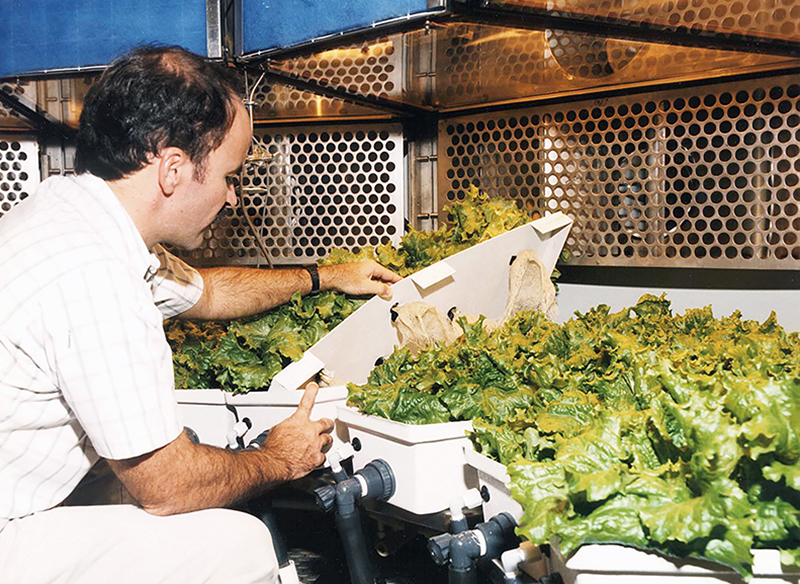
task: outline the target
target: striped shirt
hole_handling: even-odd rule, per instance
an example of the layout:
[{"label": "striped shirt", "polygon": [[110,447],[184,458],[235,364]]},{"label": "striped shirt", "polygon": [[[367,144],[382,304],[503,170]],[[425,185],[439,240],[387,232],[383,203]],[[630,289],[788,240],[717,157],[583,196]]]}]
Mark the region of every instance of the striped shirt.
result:
[{"label": "striped shirt", "polygon": [[35,194],[12,209],[0,221],[0,529],[11,519],[56,506],[70,493],[99,457],[123,459],[145,454],[173,441],[182,430],[175,399],[171,352],[164,335],[162,320],[190,308],[203,293],[200,274],[158,246],[149,251],[129,215],[104,181],[88,174],[75,177],[53,177],[43,182]]}]

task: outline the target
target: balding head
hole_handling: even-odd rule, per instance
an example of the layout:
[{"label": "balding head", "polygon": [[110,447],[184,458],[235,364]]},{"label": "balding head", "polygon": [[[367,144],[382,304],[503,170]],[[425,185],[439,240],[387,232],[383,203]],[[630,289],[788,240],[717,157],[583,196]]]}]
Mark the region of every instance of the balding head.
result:
[{"label": "balding head", "polygon": [[87,95],[81,117],[77,142],[76,167],[77,172],[89,172],[106,180],[116,180],[141,169],[165,147],[176,147],[186,152],[201,173],[208,153],[221,144],[235,117],[235,105],[241,94],[241,80],[232,68],[210,61],[178,47],[156,47],[148,46],[134,50],[109,66]]}]

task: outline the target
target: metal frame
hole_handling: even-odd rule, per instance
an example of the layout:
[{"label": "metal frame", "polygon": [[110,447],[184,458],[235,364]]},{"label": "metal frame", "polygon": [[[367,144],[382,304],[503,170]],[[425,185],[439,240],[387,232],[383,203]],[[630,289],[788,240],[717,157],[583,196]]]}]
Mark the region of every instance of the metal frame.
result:
[{"label": "metal frame", "polygon": [[223,7],[222,5],[224,0],[206,0],[206,49],[208,58],[219,58],[223,57],[223,36],[225,31],[224,26]]},{"label": "metal frame", "polygon": [[[308,54],[345,43],[355,43],[370,40],[384,35],[400,33],[423,28],[430,22],[440,17],[450,15],[449,0],[429,0],[428,5],[431,11],[406,17],[398,18],[376,23],[367,28],[325,35],[289,47],[268,49],[247,54],[243,52],[241,40],[237,38],[235,44],[239,58],[246,62],[267,58],[279,57],[285,59]],[[241,5],[240,0],[234,0],[236,4],[237,18],[237,30],[241,29],[239,22],[241,18]]]},{"label": "metal frame", "polygon": [[333,87],[306,78],[290,75],[278,70],[267,61],[262,70],[257,69],[252,72],[258,74],[263,73],[265,81],[289,86],[304,91],[309,91],[316,94],[337,99],[352,101],[360,105],[376,109],[397,117],[412,117],[429,115],[432,110],[400,102],[393,101],[376,96],[364,95]]},{"label": "metal frame", "polygon": [[56,137],[66,140],[71,140],[76,135],[77,131],[69,126],[53,118],[45,112],[33,104],[27,104],[4,91],[0,90],[0,102],[7,107],[28,119],[31,123],[43,137]]},{"label": "metal frame", "polygon": [[358,42],[373,39],[378,36],[413,31],[438,23],[458,21],[534,30],[541,30],[552,27],[570,31],[665,44],[680,45],[755,53],[766,53],[800,58],[800,40],[794,41],[739,34],[722,34],[696,29],[678,29],[653,23],[643,23],[621,18],[599,18],[589,19],[577,13],[531,8],[510,9],[502,6],[498,0],[442,0],[440,9],[412,17],[377,23],[369,28],[324,36],[290,47],[272,49],[239,56],[243,61],[251,61],[263,58],[291,58],[350,42]]},{"label": "metal frame", "polygon": [[800,58],[800,40],[793,42],[750,35],[714,33],[700,29],[677,28],[653,23],[643,23],[621,18],[596,17],[590,20],[580,13],[541,9],[532,7],[513,9],[502,7],[502,0],[466,0],[461,2],[455,1],[452,6],[454,13],[474,22],[537,30],[550,27],[602,36],[659,43],[755,53],[767,53]]},{"label": "metal frame", "polygon": [[[296,59],[348,44],[366,43],[384,36],[407,33],[460,23],[504,27],[534,31],[540,31],[550,28],[605,37],[648,42],[658,44],[775,55],[785,57],[800,58],[800,39],[793,41],[748,35],[714,33],[698,28],[677,27],[677,29],[653,23],[645,23],[619,18],[593,17],[561,11],[531,8],[513,8],[504,6],[501,0],[432,0],[429,4],[435,7],[431,12],[374,24],[368,28],[328,35],[310,40],[294,46],[241,54],[241,41],[236,38],[233,44],[237,47],[236,61],[248,67],[259,68],[274,82],[337,99],[347,100],[362,106],[373,108],[399,118],[427,118],[434,114],[458,115],[464,112],[484,109],[485,105],[473,104],[434,108],[352,92],[326,84],[320,81],[286,73],[277,66],[278,61]],[[519,107],[527,102],[543,101],[532,97],[522,97],[500,102],[494,102],[488,107]],[[241,19],[240,0],[226,0],[235,4],[236,19]],[[579,93],[586,96],[587,90],[583,89]]]}]

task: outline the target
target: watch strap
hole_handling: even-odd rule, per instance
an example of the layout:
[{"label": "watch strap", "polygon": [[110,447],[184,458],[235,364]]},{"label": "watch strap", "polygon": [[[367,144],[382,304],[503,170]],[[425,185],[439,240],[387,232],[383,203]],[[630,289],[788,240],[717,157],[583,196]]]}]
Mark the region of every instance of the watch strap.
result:
[{"label": "watch strap", "polygon": [[304,268],[309,274],[311,278],[312,285],[311,292],[316,292],[320,290],[320,282],[318,268],[316,264],[303,266]]}]

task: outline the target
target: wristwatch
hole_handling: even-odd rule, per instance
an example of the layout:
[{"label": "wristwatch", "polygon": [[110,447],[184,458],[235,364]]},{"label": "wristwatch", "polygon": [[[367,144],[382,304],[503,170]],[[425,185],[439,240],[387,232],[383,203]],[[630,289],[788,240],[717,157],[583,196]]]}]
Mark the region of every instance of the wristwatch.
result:
[{"label": "wristwatch", "polygon": [[316,264],[313,264],[304,266],[305,270],[310,274],[312,284],[311,293],[316,292],[320,290],[320,282],[318,268]]}]

